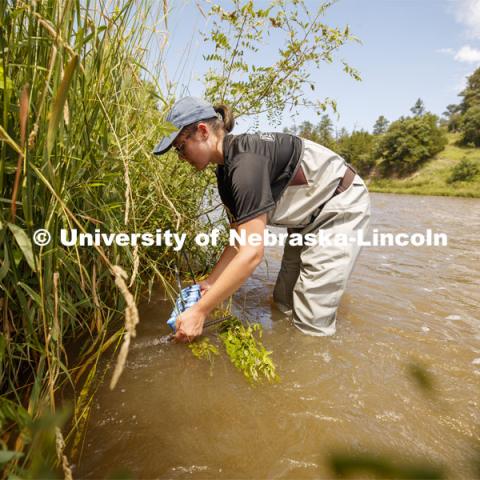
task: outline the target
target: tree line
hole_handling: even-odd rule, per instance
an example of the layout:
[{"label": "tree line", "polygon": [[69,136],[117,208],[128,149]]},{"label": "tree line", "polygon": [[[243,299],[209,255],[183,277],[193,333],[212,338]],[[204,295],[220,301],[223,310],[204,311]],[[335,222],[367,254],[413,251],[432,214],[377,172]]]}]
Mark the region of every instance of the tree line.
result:
[{"label": "tree line", "polygon": [[[426,110],[423,100],[419,98],[410,110],[411,116],[402,116],[391,123],[383,114],[379,116],[374,125],[371,133],[365,129],[355,130],[350,133],[344,128],[335,131],[331,118],[325,113],[317,124],[306,121],[297,126],[285,128],[283,132],[292,133],[319,143],[337,152],[356,168],[362,176],[393,177],[402,177],[413,173],[430,158],[442,151],[447,143],[447,132],[454,132],[458,135],[457,145],[469,147],[480,147],[480,67],[467,80],[467,86],[459,95],[463,100],[457,105],[448,105],[441,118]],[[476,165],[463,165],[469,161],[463,159],[462,168],[475,173]]]}]

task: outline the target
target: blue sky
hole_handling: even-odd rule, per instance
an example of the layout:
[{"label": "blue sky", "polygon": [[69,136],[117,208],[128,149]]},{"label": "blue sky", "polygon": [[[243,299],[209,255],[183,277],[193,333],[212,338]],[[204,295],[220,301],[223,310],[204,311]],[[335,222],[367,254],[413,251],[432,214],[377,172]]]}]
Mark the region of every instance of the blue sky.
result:
[{"label": "blue sky", "polygon": [[[329,9],[324,21],[331,26],[349,25],[353,34],[360,38],[362,45],[352,43],[342,48],[338,55],[360,71],[363,80],[359,83],[343,73],[339,62],[312,71],[312,79],[316,82],[318,95],[334,98],[338,104],[339,119],[332,115],[337,128],[344,126],[349,130],[362,128],[370,130],[377,117],[382,114],[392,121],[403,115],[408,115],[410,108],[419,97],[423,99],[428,110],[440,115],[448,104],[459,102],[458,92],[465,86],[465,77],[473,72],[480,64],[480,0],[341,0]],[[175,0],[170,2],[169,38],[165,56],[166,71],[169,79],[176,84],[176,92],[179,97],[186,93],[201,96],[203,89],[202,80],[207,66],[201,56],[205,51],[205,45],[200,35],[200,31],[208,31],[209,24],[197,9],[196,2],[208,11],[208,1]],[[270,127],[265,117],[260,118],[260,129],[265,130],[277,130],[305,120],[318,122],[318,117],[313,110],[305,110],[295,119],[285,113],[281,126]],[[240,122],[234,133],[241,133],[253,125],[253,119]],[[263,50],[267,64],[275,54],[275,45],[269,45]],[[320,2],[307,0],[306,4],[313,8]],[[221,3],[227,11],[232,3],[225,1]],[[263,6],[267,2],[257,1],[254,6]]]}]

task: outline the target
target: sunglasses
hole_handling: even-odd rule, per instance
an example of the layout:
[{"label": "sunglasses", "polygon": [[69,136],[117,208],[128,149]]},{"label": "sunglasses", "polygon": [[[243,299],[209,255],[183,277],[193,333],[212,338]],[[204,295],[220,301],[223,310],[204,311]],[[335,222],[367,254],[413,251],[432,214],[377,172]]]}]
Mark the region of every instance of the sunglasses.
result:
[{"label": "sunglasses", "polygon": [[178,155],[179,157],[184,158],[186,143],[185,141],[178,145],[174,145],[173,148]]},{"label": "sunglasses", "polygon": [[187,134],[183,136],[183,142],[177,145],[173,145],[173,148],[178,155],[180,157],[184,159],[185,159],[185,152],[186,144],[186,140],[191,137],[191,134],[188,134],[187,132]]}]

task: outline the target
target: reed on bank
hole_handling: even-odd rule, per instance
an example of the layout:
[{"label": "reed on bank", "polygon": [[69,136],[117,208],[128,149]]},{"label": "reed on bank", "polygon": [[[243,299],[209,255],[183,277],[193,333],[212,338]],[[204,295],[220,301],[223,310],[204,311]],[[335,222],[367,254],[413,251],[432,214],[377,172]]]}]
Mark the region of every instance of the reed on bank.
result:
[{"label": "reed on bank", "polygon": [[[1,55],[0,60],[0,189],[1,193],[0,234],[1,265],[0,410],[1,444],[0,459],[5,477],[11,474],[34,477],[50,473],[56,448],[59,467],[67,478],[71,475],[68,457],[75,459],[82,445],[78,432],[87,419],[100,353],[122,341],[121,318],[126,309],[123,360],[127,354],[129,337],[135,336],[136,300],[157,278],[168,287],[168,271],[175,258],[167,248],[144,249],[137,247],[63,247],[59,242],[60,228],[72,228],[91,233],[98,227],[104,232],[146,232],[161,228],[191,232],[197,230],[201,193],[208,188],[209,176],[192,176],[188,167],[171,158],[159,163],[151,155],[152,145],[172,127],[162,121],[162,114],[172,100],[168,92],[162,93],[149,75],[146,54],[148,43],[162,38],[166,12],[161,4],[148,0],[115,0],[105,3],[75,0],[18,1],[0,0]],[[57,411],[61,389],[68,384],[74,390],[74,403],[69,414]],[[51,234],[51,243],[40,248],[32,243],[33,233],[41,227]],[[59,426],[69,415],[73,428],[66,437],[67,449]],[[119,364],[114,382],[122,370]]]}]

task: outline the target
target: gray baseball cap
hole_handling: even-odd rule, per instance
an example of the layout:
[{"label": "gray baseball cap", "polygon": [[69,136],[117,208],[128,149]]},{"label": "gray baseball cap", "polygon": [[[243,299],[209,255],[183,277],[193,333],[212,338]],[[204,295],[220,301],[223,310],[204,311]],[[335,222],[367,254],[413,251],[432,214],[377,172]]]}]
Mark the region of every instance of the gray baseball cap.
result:
[{"label": "gray baseball cap", "polygon": [[168,151],[177,137],[180,133],[183,127],[201,120],[216,117],[217,115],[211,104],[200,98],[188,96],[180,99],[174,105],[166,117],[166,121],[171,123],[179,129],[168,136],[163,137],[155,147],[153,151],[154,154],[160,155]]}]

